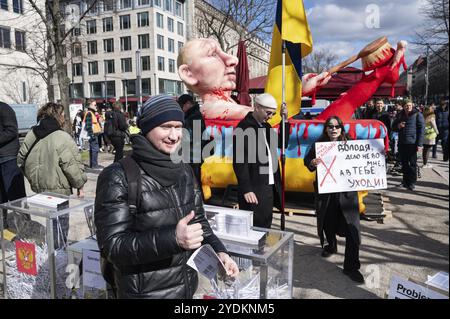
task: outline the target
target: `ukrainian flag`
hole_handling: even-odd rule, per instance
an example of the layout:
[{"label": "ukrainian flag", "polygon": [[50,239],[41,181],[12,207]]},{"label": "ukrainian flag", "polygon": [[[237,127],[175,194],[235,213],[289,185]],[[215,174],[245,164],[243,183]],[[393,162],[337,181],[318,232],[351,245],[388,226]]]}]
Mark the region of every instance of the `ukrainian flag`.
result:
[{"label": "ukrainian flag", "polygon": [[[273,32],[270,62],[265,92],[272,94],[276,99],[279,105],[278,111],[282,102],[282,40],[286,41],[286,66],[285,70],[286,82],[286,102],[288,110],[288,118],[300,112],[301,94],[301,86],[302,66],[301,59],[309,54],[312,50],[313,43],[311,34],[304,9],[303,0],[278,0],[277,4],[276,19]],[[276,112],[278,114],[271,119],[271,124],[278,123],[281,119],[280,112]]]}]

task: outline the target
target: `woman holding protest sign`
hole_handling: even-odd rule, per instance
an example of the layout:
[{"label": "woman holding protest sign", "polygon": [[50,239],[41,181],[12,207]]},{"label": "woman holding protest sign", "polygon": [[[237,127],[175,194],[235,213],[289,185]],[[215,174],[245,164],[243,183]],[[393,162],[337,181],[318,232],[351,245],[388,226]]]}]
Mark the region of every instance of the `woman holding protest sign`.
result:
[{"label": "woman holding protest sign", "polygon": [[[322,194],[318,193],[317,174],[314,184],[316,195],[316,209],[318,234],[323,248],[322,257],[328,257],[337,252],[337,244],[336,235],[346,238],[346,242],[344,266],[343,272],[352,280],[359,283],[364,283],[364,276],[359,272],[360,266],[359,256],[360,234],[360,220],[358,198],[357,192],[342,192]],[[310,149],[304,160],[304,164],[311,172],[316,171],[317,167],[323,163],[321,159],[316,157],[315,143],[319,142],[342,141],[346,142],[349,138],[345,132],[342,120],[336,116],[331,116],[325,122],[323,133],[316,142],[312,144]],[[324,248],[324,232],[328,244]]]}]

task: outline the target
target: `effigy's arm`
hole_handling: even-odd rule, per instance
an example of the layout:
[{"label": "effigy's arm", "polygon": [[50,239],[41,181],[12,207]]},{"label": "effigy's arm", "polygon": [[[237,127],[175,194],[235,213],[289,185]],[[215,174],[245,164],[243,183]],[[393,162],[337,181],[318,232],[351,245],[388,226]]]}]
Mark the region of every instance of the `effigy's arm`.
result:
[{"label": "effigy's arm", "polygon": [[399,77],[399,71],[401,64],[406,70],[406,65],[404,59],[404,54],[406,47],[406,43],[403,41],[399,41],[395,54],[389,61],[382,66],[376,69],[370,74],[364,77],[354,86],[350,89],[345,94],[335,101],[316,118],[319,120],[325,120],[331,116],[339,116],[344,121],[350,120],[356,109],[368,101],[381,85],[382,83],[387,82],[393,85],[396,83]]}]

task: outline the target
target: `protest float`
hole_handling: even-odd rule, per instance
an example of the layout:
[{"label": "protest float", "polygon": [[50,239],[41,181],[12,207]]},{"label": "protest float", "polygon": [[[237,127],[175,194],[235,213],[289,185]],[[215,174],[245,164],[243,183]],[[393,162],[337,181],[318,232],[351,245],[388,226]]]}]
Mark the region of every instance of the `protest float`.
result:
[{"label": "protest float", "polygon": [[[284,1],[279,3],[273,35],[271,56],[266,91],[274,96],[278,103],[277,113],[270,122],[276,130],[280,130],[280,106],[286,104],[288,111],[288,120],[291,126],[288,136],[288,148],[279,150],[283,173],[285,177],[283,181],[284,191],[303,192],[313,192],[314,175],[304,166],[304,157],[311,146],[322,133],[325,120],[334,114],[343,120],[346,132],[352,139],[359,140],[380,139],[384,141],[384,148],[388,149],[388,132],[384,124],[377,120],[355,120],[351,117],[357,109],[370,99],[380,86],[387,83],[393,86],[391,94],[394,97],[394,86],[399,78],[400,67],[406,68],[404,55],[406,48],[406,41],[399,41],[396,48],[391,46],[385,36],[371,42],[356,55],[321,74],[301,74],[301,59],[312,51],[312,39],[309,27],[299,21],[306,21],[306,17],[302,6],[297,3]],[[218,88],[211,82],[206,82],[201,78],[193,79],[191,75],[187,77],[180,67],[179,75],[190,90],[199,95],[202,100],[201,110],[206,124],[206,132],[203,136],[214,140],[214,154],[203,161],[201,179],[205,200],[211,198],[211,188],[226,188],[237,183],[232,164],[233,149],[232,140],[233,130],[244,116],[252,110],[251,106],[238,104],[231,97],[234,86],[228,89]],[[298,120],[291,118],[301,111],[301,96],[310,96],[314,100],[316,95],[335,73],[356,60],[361,60],[365,76],[339,98],[333,102],[313,120]],[[360,212],[366,211],[363,199],[368,191],[359,191]],[[285,18],[286,12],[297,12],[299,16],[291,19]],[[290,24],[290,28],[281,28],[282,23]],[[282,64],[282,51],[284,52],[286,64]],[[281,50],[284,44],[287,50]]]}]

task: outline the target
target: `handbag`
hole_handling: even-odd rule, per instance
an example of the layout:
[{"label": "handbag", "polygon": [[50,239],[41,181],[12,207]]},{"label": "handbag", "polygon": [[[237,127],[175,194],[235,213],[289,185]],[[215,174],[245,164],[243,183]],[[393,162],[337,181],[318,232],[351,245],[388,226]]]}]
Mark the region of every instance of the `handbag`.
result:
[{"label": "handbag", "polygon": [[85,122],[82,122],[80,134],[80,139],[84,140],[88,140],[89,138],[88,132],[87,131],[85,127]]}]

